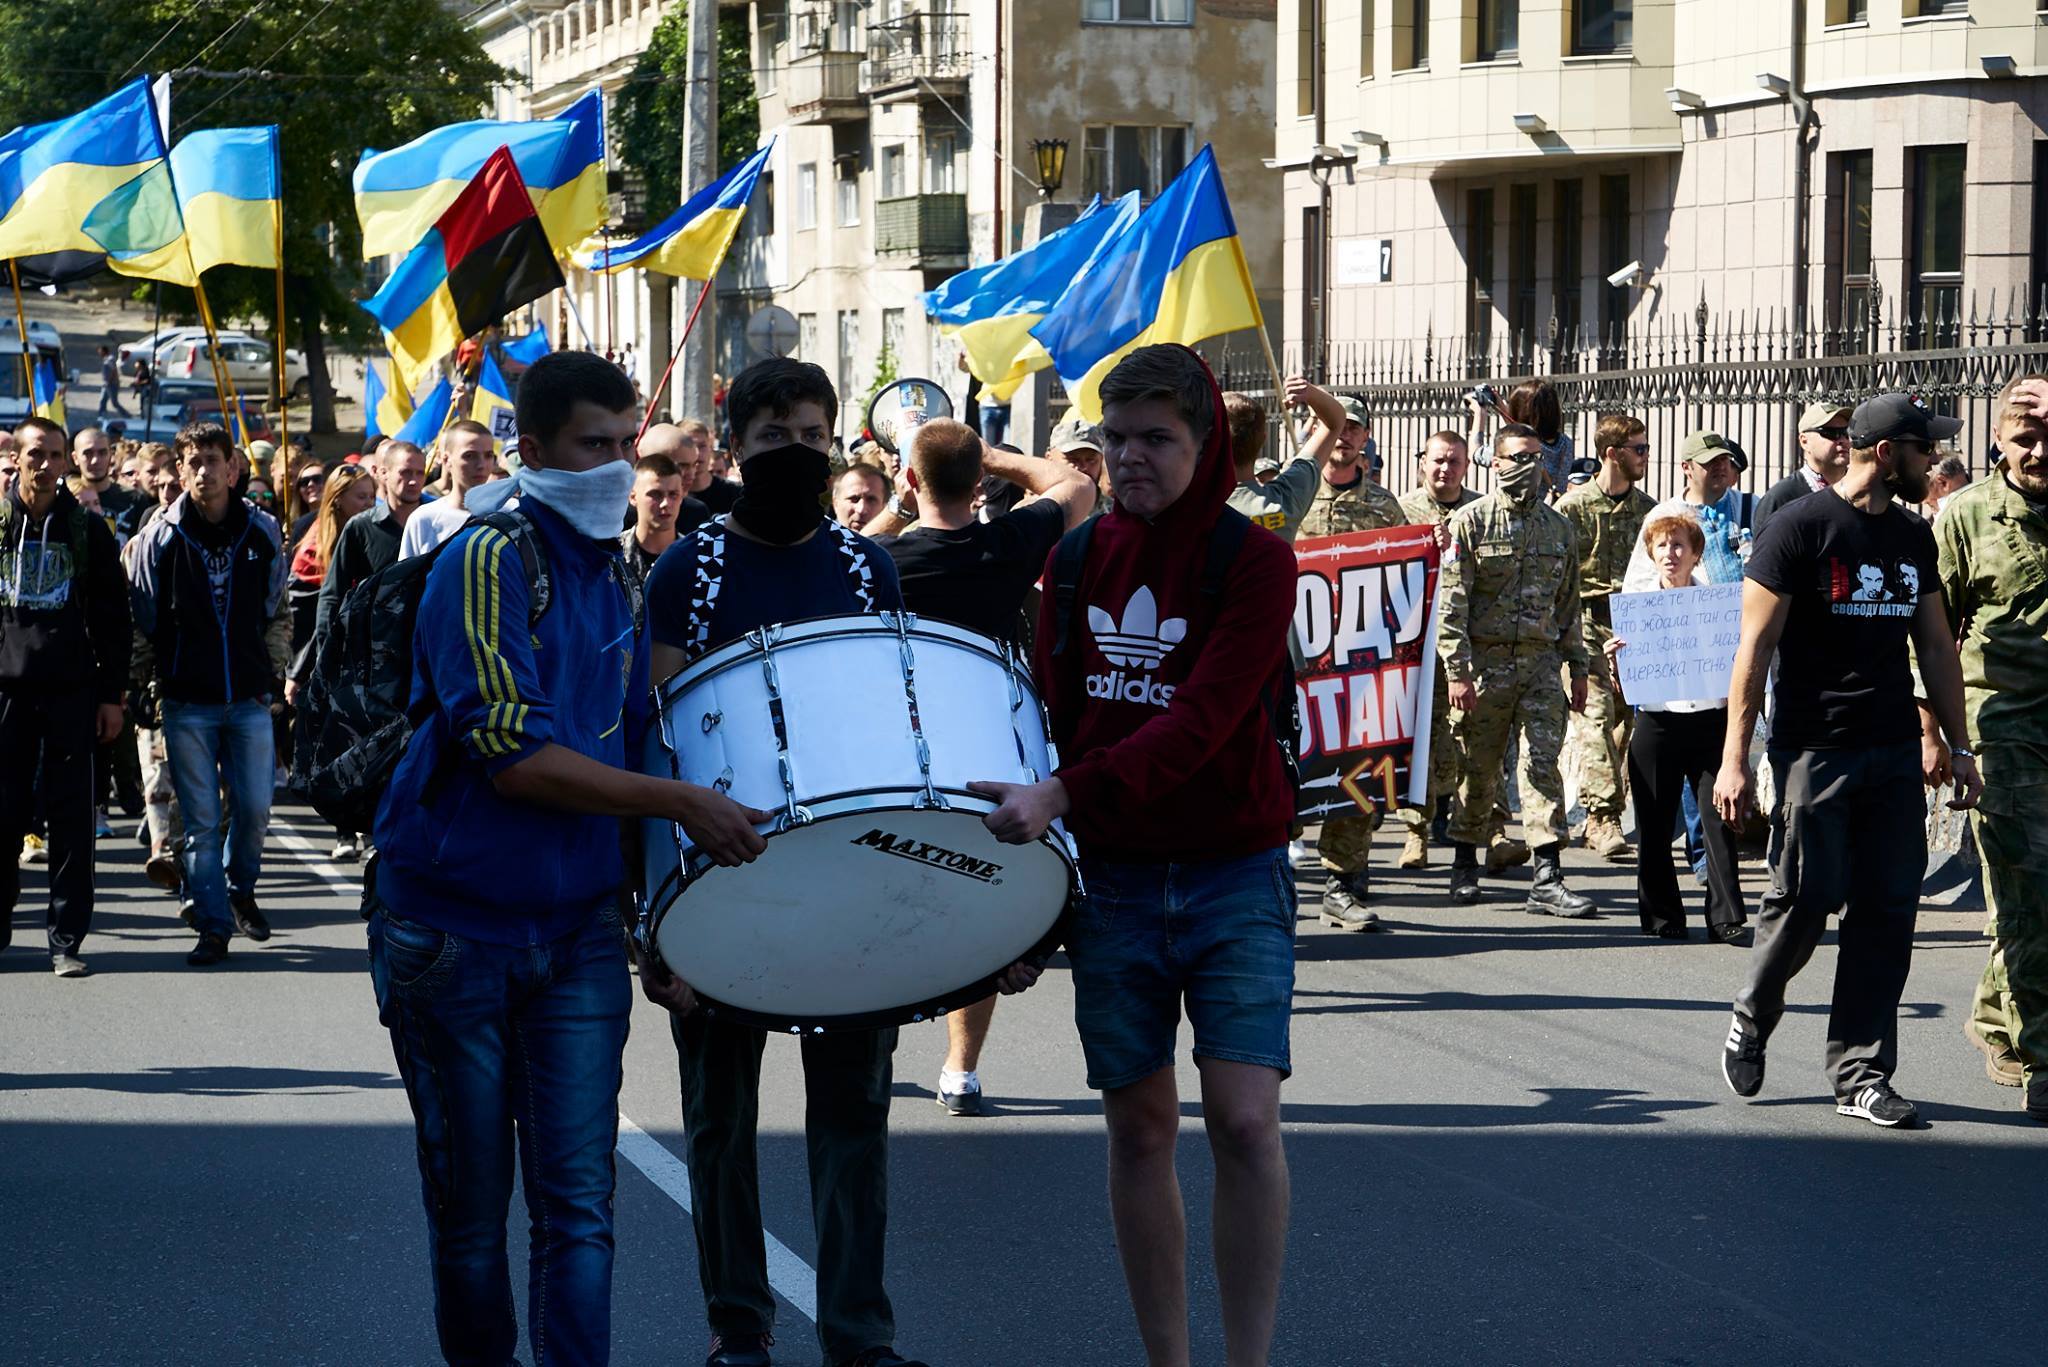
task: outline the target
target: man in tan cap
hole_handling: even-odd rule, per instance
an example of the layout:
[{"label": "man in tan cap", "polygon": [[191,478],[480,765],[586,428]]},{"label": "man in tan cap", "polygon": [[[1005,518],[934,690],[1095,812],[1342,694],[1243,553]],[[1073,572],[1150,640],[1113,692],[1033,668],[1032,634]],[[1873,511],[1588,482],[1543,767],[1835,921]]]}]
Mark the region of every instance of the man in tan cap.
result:
[{"label": "man in tan cap", "polygon": [[1758,502],[1754,517],[1753,536],[1760,536],[1770,517],[1790,502],[1836,483],[1848,470],[1850,455],[1848,434],[1851,406],[1825,401],[1811,402],[1799,416],[1798,438],[1803,464],[1768,490]]},{"label": "man in tan cap", "polygon": [[1069,466],[1096,484],[1098,497],[1087,521],[1103,515],[1111,505],[1110,488],[1105,474],[1104,451],[1106,440],[1100,427],[1085,421],[1076,414],[1056,426],[1051,434],[1050,457]]}]

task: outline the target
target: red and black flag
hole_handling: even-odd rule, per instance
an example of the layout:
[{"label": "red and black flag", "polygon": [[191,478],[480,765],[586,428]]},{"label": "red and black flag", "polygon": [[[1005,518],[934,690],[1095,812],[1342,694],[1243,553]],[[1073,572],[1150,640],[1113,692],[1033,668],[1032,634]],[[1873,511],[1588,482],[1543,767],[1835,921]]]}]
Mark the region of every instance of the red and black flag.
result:
[{"label": "red and black flag", "polygon": [[510,151],[500,147],[365,307],[380,322],[403,386],[410,392],[429,368],[468,337],[501,320],[507,313],[565,285],[559,264]]}]

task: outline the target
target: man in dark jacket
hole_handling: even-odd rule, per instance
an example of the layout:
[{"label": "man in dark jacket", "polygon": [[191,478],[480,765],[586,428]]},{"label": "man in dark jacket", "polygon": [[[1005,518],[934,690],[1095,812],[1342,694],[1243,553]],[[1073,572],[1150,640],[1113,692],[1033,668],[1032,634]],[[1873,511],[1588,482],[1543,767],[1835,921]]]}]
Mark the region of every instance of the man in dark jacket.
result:
[{"label": "man in dark jacket", "polygon": [[[254,896],[270,809],[275,759],[270,707],[289,659],[289,615],[283,603],[288,566],[277,522],[232,492],[239,466],[226,431],[216,423],[194,423],[179,432],[175,445],[185,493],[143,532],[131,568],[137,636],[152,656],[162,702],[162,726],[177,801],[185,822],[184,880],[192,901],[192,923],[201,937],[187,962],[199,966],[221,962],[236,928],[254,940],[267,940],[271,932]],[[221,788],[228,792],[229,850],[222,864]]]},{"label": "man in dark jacket", "polygon": [[378,504],[350,519],[342,531],[322,583],[316,615],[315,640],[323,636],[348,593],[359,583],[398,560],[404,528],[411,515],[422,505],[427,457],[419,446],[409,442],[394,440],[384,443],[370,460],[379,498]]},{"label": "man in dark jacket", "polygon": [[1803,463],[1767,491],[1758,501],[1753,515],[1752,538],[1759,541],[1768,522],[1778,511],[1808,494],[1831,486],[1847,473],[1851,454],[1848,438],[1851,407],[1818,400],[1808,405],[1800,415],[1797,438]]},{"label": "man in dark jacket", "polygon": [[117,545],[103,518],[89,516],[64,487],[69,468],[65,431],[55,422],[31,416],[15,429],[17,474],[12,487],[0,491],[0,950],[7,946],[20,883],[15,857],[41,803],[48,825],[52,872],[47,941],[57,977],[80,977],[88,971],[78,953],[93,912],[93,750],[119,733],[129,656],[129,605]]}]

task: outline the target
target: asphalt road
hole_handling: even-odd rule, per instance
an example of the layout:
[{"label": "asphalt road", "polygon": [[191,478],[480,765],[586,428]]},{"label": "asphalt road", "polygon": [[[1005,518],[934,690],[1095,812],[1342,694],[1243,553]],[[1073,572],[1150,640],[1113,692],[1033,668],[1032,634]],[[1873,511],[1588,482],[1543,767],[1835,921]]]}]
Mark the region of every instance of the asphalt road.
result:
[{"label": "asphalt road", "polygon": [[[1303,920],[1286,1133],[1294,1183],[1293,1227],[1275,1363],[2038,1364],[2042,1348],[2027,1314],[2048,1256],[2048,1133],[2019,1114],[2017,1093],[1989,1084],[1959,1025],[1986,951],[1974,915],[1924,913],[1902,1027],[1901,1090],[1920,1104],[1927,1128],[1891,1133],[1834,1114],[1819,1067],[1833,940],[1797,984],[1762,1097],[1744,1104],[1727,1093],[1716,1064],[1742,952],[1637,935],[1629,872],[1576,859],[1575,878],[1609,910],[1602,921],[1566,924],[1520,913],[1521,878],[1499,882],[1479,909],[1451,908],[1443,868],[1379,883],[1386,934],[1342,937]],[[190,970],[171,903],[143,882],[133,842],[105,841],[90,979],[56,981],[40,949],[41,875],[31,873],[0,987],[0,1364],[409,1364],[436,1360],[410,1116],[374,1011],[346,872],[318,867],[278,832],[264,891],[279,934],[211,971]],[[1084,1087],[1066,973],[1056,965],[1036,991],[1004,1003],[982,1072],[998,1114],[950,1120],[931,1101],[943,1041],[937,1027],[906,1028],[897,1058],[889,1270],[905,1351],[955,1365],[1141,1363],[1110,1237],[1099,1099]],[[640,1001],[627,1056],[614,1308],[618,1363],[697,1363],[706,1338],[688,1217],[671,1195],[681,1138],[674,1056],[659,1012]],[[770,1042],[761,1140],[766,1228],[785,1246],[780,1360],[816,1362],[799,1262],[811,1259],[795,1049]],[[1222,1361],[1207,1247],[1209,1166],[1184,1045],[1182,1178],[1188,1197],[1197,1362]],[[514,1209],[514,1284],[523,1290],[523,1214]],[[284,814],[316,840],[308,813]]]}]

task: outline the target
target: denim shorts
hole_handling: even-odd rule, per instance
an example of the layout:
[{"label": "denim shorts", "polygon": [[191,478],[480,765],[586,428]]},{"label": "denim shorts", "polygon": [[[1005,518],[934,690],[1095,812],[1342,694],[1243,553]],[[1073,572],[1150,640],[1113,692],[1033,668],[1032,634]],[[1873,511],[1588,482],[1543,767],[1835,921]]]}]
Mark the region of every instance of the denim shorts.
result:
[{"label": "denim shorts", "polygon": [[1194,1057],[1271,1067],[1285,1077],[1291,1070],[1289,1040],[1297,902],[1292,869],[1285,846],[1247,857],[1200,863],[1128,863],[1082,859],[1088,897],[1067,944],[1075,988],[1075,1012],[1091,1088],[1106,1090],[1127,1086],[1172,1065],[1183,1001],[1194,1035]]}]

